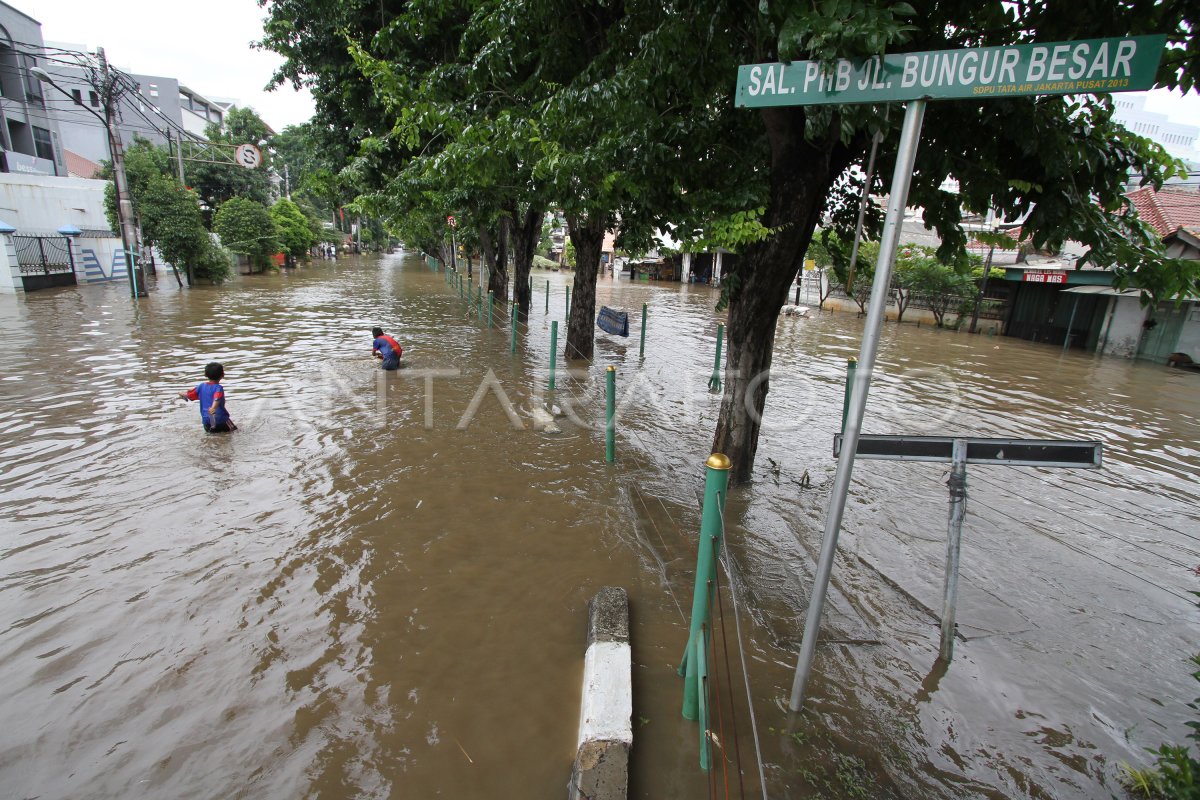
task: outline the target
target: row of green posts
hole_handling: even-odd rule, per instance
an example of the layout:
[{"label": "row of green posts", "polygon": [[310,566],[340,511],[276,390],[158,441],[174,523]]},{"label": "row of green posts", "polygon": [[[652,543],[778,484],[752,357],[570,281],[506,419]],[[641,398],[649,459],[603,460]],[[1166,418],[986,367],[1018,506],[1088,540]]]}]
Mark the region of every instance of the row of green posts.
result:
[{"label": "row of green posts", "polygon": [[[708,650],[712,643],[712,605],[717,583],[717,566],[724,528],[723,519],[731,461],[725,454],[714,453],[705,461],[706,475],[689,635],[677,674],[684,678],[683,717],[699,721],[700,767],[707,771],[712,765],[710,718],[710,698],[713,690],[709,683]],[[605,461],[611,464],[615,459],[615,392],[616,366],[609,365],[606,370]],[[721,391],[721,361],[724,325],[718,324],[713,372],[708,384],[711,391]],[[549,389],[556,389],[558,320],[551,321]],[[857,360],[851,357],[847,362],[842,423],[843,432],[848,408],[851,400]],[[467,278],[465,294],[462,274],[447,270],[447,286],[457,286],[460,298],[471,304],[471,279]],[[510,353],[516,353],[518,306],[515,300],[510,307],[511,329]],[[648,305],[643,303],[639,358],[644,358]],[[493,293],[488,291],[488,327],[492,326]],[[478,315],[482,319],[482,287],[477,291]],[[549,313],[550,283],[546,281],[545,310]],[[427,262],[435,271],[441,266],[435,259],[427,255]],[[570,288],[566,287],[566,313],[570,316]]]}]

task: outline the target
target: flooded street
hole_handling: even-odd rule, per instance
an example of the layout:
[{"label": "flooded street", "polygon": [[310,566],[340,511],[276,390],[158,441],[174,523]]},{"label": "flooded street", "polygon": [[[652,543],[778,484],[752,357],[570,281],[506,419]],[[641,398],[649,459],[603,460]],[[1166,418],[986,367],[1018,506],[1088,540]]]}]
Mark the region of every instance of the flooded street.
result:
[{"label": "flooded street", "polygon": [[[674,672],[686,639],[702,478],[721,398],[707,391],[719,318],[710,288],[600,280],[597,303],[631,312],[629,340],[598,332],[595,364],[565,376],[565,274],[535,272],[532,314],[514,356],[505,319],[483,329],[442,278],[412,254],[316,263],[284,274],[244,277],[225,287],[179,291],[166,277],[135,309],[123,285],[71,287],[0,299],[0,601],[4,610],[0,650],[0,796],[21,798],[564,797],[575,748],[588,601],[602,585],[625,586],[631,599],[634,695],[631,796],[651,800],[709,796],[709,778],[698,769],[697,725],[680,719],[682,683]],[[1118,763],[1147,764],[1146,748],[1183,740],[1196,688],[1187,659],[1200,650],[1192,591],[1200,587],[1200,375],[979,335],[886,324],[864,432],[1102,440],[1102,470],[969,466],[955,658],[944,674],[935,671],[946,535],[946,466],[858,461],[805,712],[790,722],[785,711],[833,474],[832,437],[839,428],[846,358],[857,355],[863,321],[848,313],[781,319],[754,484],[731,492],[726,518],[769,797],[1089,798],[1117,793]],[[206,436],[196,406],[176,399],[213,359],[222,362],[235,435]],[[762,796],[744,700],[723,744],[741,754],[746,796]],[[618,366],[617,463],[604,464],[602,373]],[[405,347],[405,370],[385,376],[370,356],[371,326],[380,325]],[[542,395],[568,412],[559,435],[535,432],[529,414]],[[547,394],[551,318],[560,321],[558,392]],[[485,382],[489,369],[516,412],[519,430]],[[637,357],[641,303],[650,310],[645,360]]]}]

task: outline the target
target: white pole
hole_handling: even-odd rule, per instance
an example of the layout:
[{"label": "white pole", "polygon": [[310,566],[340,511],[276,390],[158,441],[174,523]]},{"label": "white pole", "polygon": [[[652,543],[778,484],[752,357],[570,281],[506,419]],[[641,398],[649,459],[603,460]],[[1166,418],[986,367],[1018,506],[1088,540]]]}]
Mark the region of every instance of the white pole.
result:
[{"label": "white pole", "polygon": [[947,664],[952,660],[954,641],[957,594],[961,545],[961,531],[965,514],[967,439],[956,438],[953,442],[951,474],[949,480],[950,499],[948,529],[947,555],[941,623],[941,641],[939,659]]},{"label": "white pole", "polygon": [[925,100],[914,100],[907,103],[885,223],[855,378],[855,382],[827,514],[823,540],[805,625],[789,706],[793,712],[800,709],[813,658],[847,496],[888,296],[892,266],[899,239],[920,133],[925,105]]}]

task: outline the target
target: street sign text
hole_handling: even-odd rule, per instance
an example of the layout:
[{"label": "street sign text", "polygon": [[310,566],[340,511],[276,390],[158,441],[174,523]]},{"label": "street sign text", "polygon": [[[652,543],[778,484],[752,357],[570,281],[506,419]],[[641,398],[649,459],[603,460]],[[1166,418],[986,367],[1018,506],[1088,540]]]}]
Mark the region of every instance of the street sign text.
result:
[{"label": "street sign text", "polygon": [[747,65],[739,67],[735,104],[740,107],[753,107],[840,103],[876,103],[922,99],[986,98],[1003,96],[1118,92],[1151,89],[1166,40],[1163,35],[1118,38],[883,55],[864,60],[839,59],[826,64],[816,61]]}]

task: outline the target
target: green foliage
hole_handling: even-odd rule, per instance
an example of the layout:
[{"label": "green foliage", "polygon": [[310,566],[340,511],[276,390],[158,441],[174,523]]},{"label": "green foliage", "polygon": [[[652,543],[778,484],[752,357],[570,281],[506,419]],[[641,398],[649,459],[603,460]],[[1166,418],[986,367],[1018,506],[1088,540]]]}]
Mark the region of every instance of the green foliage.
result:
[{"label": "green foliage", "polygon": [[565,243],[563,255],[563,265],[573,269],[576,265],[576,253],[574,243],[568,238]]},{"label": "green foliage", "polygon": [[902,297],[907,293],[921,294],[934,317],[938,327],[944,327],[946,314],[953,309],[959,309],[958,319],[962,319],[961,308],[964,302],[970,304],[974,302],[974,280],[972,272],[979,258],[971,254],[959,253],[952,263],[945,263],[933,247],[907,246],[897,252],[895,278],[898,294]]},{"label": "green foliage", "polygon": [[258,146],[263,153],[263,163],[252,170],[232,163],[188,163],[187,179],[211,213],[227,200],[236,196],[246,197],[265,205],[271,201],[272,184],[270,177],[271,161],[270,150],[271,138],[269,128],[253,109],[232,108],[226,115],[224,129],[212,123],[206,128],[206,138],[226,153],[232,154],[236,146],[249,143]]},{"label": "green foliage", "polygon": [[235,253],[246,255],[254,266],[266,268],[269,256],[279,251],[279,230],[266,207],[248,198],[235,197],[228,200],[219,207],[214,217],[213,225],[214,231],[221,238],[222,246]]},{"label": "green foliage", "polygon": [[279,199],[270,209],[270,215],[278,230],[279,240],[285,252],[296,259],[307,256],[310,248],[317,240],[309,220],[297,204],[287,199]]},{"label": "green foliage", "polygon": [[[1148,751],[1156,755],[1155,766],[1141,769],[1122,764],[1124,774],[1122,780],[1128,790],[1139,796],[1165,800],[1200,800],[1200,761],[1193,755],[1192,748],[1200,744],[1200,721],[1194,719],[1185,724],[1192,730],[1186,735],[1193,745],[1176,745],[1164,744],[1157,749]],[[1200,697],[1187,704],[1194,712],[1200,712]],[[1189,659],[1194,667],[1200,667],[1200,654]],[[1200,668],[1191,673],[1195,680],[1200,681]]]},{"label": "green foliage", "polygon": [[232,276],[233,272],[232,258],[228,252],[213,241],[210,237],[206,237],[204,246],[191,263],[193,273],[197,278],[219,284]]}]

